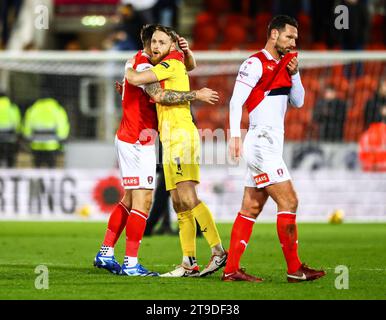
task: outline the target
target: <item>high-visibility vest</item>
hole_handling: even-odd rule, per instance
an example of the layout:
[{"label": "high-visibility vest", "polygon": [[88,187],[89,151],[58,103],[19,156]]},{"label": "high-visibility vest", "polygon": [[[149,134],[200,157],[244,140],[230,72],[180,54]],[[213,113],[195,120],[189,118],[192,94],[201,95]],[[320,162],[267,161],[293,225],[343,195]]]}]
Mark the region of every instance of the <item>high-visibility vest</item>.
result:
[{"label": "high-visibility vest", "polygon": [[65,140],[69,134],[70,127],[66,111],[64,109],[55,99],[50,98],[38,99],[32,106],[27,109],[25,116],[23,131],[25,138],[31,141],[30,146],[32,150],[41,151],[54,151],[59,149],[61,145],[61,141]]},{"label": "high-visibility vest", "polygon": [[21,120],[19,108],[11,102],[9,98],[5,96],[1,96],[0,99],[0,143],[15,143],[17,140],[17,136],[19,132],[20,134],[21,128]]}]

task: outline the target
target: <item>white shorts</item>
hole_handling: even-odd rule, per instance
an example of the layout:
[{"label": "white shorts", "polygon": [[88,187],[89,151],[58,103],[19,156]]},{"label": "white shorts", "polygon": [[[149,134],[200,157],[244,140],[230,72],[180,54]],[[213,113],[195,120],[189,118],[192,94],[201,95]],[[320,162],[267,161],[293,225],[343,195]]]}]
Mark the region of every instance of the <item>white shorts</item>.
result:
[{"label": "white shorts", "polygon": [[269,185],[289,180],[291,179],[290,175],[282,157],[283,151],[284,133],[281,131],[268,126],[250,126],[249,130],[246,135],[243,147],[243,155],[247,165],[247,171],[245,179],[245,186],[252,187],[263,188]]},{"label": "white shorts", "polygon": [[156,162],[155,145],[141,145],[140,143],[132,144],[122,141],[115,137],[115,144],[122,182],[123,189],[154,189],[155,185],[156,169]]}]

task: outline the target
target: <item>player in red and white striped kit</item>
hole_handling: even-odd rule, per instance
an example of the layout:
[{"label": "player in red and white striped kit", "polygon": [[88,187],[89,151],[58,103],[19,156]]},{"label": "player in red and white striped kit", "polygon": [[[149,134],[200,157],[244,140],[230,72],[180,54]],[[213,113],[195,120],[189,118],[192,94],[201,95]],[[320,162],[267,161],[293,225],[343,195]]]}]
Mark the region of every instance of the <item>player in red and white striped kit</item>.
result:
[{"label": "player in red and white striped kit", "polygon": [[[123,113],[119,128],[116,133],[115,144],[120,171],[122,179],[122,184],[125,190],[124,197],[111,213],[103,243],[94,261],[94,266],[106,269],[113,273],[131,276],[157,276],[158,273],[148,271],[138,261],[138,252],[145,228],[147,218],[152,202],[152,193],[155,185],[156,165],[155,141],[157,136],[158,121],[154,102],[164,102],[171,106],[198,99],[212,104],[218,100],[217,92],[207,88],[203,88],[199,90],[190,92],[180,92],[162,89],[159,82],[143,86],[133,86],[124,78],[123,87],[118,87],[122,92],[122,105]],[[141,38],[144,45],[144,50],[140,50],[134,58],[133,68],[138,71],[143,71],[152,67],[157,61],[152,61],[150,45],[152,35],[157,25],[145,25],[141,31]],[[114,248],[124,228],[126,228],[126,253],[122,267],[114,258]],[[185,39],[180,38],[179,43],[185,54],[185,62],[189,71],[196,67],[194,58]],[[126,67],[132,63],[128,62]]]},{"label": "player in red and white striped kit", "polygon": [[[305,94],[298,69],[297,53],[292,52],[296,46],[298,24],[294,18],[280,15],[273,18],[268,27],[268,38],[265,48],[247,59],[241,66],[236,81],[230,104],[230,126],[231,136],[229,152],[234,159],[239,159],[242,152],[247,164],[247,170],[244,194],[241,209],[237,216],[233,226],[228,259],[223,275],[222,280],[227,281],[242,281],[261,282],[263,279],[247,274],[240,266],[240,259],[247,246],[256,219],[262,210],[269,196],[277,203],[277,232],[287,264],[287,278],[289,282],[294,282],[317,279],[325,275],[324,271],[311,269],[301,262],[298,256],[298,246],[296,216],[298,201],[288,170],[283,160],[284,120],[288,102],[295,107],[300,108],[303,104]],[[243,104],[247,107],[249,114],[249,129],[244,141],[243,152],[240,129],[240,124]]]}]

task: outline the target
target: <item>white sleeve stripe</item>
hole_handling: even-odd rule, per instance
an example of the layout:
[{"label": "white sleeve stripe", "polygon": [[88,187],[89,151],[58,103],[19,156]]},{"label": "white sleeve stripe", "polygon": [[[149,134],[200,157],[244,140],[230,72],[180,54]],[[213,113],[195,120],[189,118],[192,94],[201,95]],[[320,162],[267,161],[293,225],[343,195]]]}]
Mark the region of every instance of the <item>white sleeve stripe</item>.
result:
[{"label": "white sleeve stripe", "polygon": [[244,82],[240,80],[236,79],[236,81],[246,85],[251,88],[255,88],[254,87],[245,82]]},{"label": "white sleeve stripe", "polygon": [[153,67],[151,64],[147,63],[142,63],[136,66],[136,70],[140,72]]}]

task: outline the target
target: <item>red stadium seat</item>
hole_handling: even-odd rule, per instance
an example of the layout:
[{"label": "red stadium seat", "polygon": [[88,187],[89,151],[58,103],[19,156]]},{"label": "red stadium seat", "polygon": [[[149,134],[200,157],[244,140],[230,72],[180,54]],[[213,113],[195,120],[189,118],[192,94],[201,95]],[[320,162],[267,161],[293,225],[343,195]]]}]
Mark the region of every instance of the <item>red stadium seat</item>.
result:
[{"label": "red stadium seat", "polygon": [[307,110],[312,110],[314,107],[316,102],[316,98],[317,94],[316,91],[314,91],[310,89],[307,88],[307,86],[305,86],[305,90],[306,92],[304,100],[304,104],[303,108]]},{"label": "red stadium seat", "polygon": [[205,11],[203,11],[198,14],[195,19],[195,24],[197,25],[210,24],[214,24],[216,20],[216,16],[209,12]]},{"label": "red stadium seat", "polygon": [[305,126],[303,123],[295,122],[290,122],[292,123],[287,123],[285,127],[285,140],[294,141],[301,141],[305,139],[306,137],[306,133]]},{"label": "red stadium seat", "polygon": [[247,32],[245,28],[241,25],[237,24],[226,25],[224,32],[224,39],[223,41],[218,48],[220,50],[232,50],[243,49],[247,40]]},{"label": "red stadium seat", "polygon": [[384,24],[385,16],[381,14],[376,14],[372,17],[370,25],[370,32],[369,32],[371,44],[378,43],[382,43],[384,39]]},{"label": "red stadium seat", "polygon": [[197,42],[193,42],[191,46],[191,49],[195,51],[203,51],[210,50],[211,48],[211,44],[209,43]]},{"label": "red stadium seat", "polygon": [[197,50],[204,50],[209,49],[211,45],[212,45],[216,42],[218,35],[218,30],[214,25],[210,24],[206,24],[202,25],[197,25],[194,29],[193,33],[193,37],[194,49]]},{"label": "red stadium seat", "polygon": [[374,77],[370,75],[365,75],[355,80],[355,84],[354,82],[354,90],[356,93],[362,91],[368,91],[373,92],[377,89],[378,83],[376,79],[374,79]]},{"label": "red stadium seat", "polygon": [[312,75],[303,75],[302,77],[302,81],[303,85],[307,90],[307,92],[311,90],[312,91],[316,93],[319,92],[320,88],[320,80],[316,78]]},{"label": "red stadium seat", "polygon": [[312,44],[311,29],[311,20],[309,15],[302,11],[298,15],[297,19],[300,27],[302,31],[301,37],[299,38],[297,42],[297,46],[304,49],[306,48],[310,48],[311,44]]},{"label": "red stadium seat", "polygon": [[236,24],[243,26],[245,28],[249,28],[251,25],[251,19],[247,16],[240,14],[229,14],[225,16],[224,23],[225,26],[229,25]]},{"label": "red stadium seat", "polygon": [[371,61],[373,62],[366,62],[363,64],[364,70],[364,74],[372,76],[378,82],[379,79],[382,74],[386,64],[385,64],[381,62]]},{"label": "red stadium seat", "polygon": [[267,12],[260,12],[262,13],[258,13],[255,17],[255,21],[251,26],[250,32],[255,40],[259,43],[263,43],[263,47],[267,39],[267,27],[272,18],[272,14]]},{"label": "red stadium seat", "polygon": [[255,17],[256,25],[255,23],[256,31],[261,32],[263,31],[266,36],[266,33],[267,27],[272,18],[272,14],[268,12],[260,12],[262,13],[258,13]]},{"label": "red stadium seat", "polygon": [[332,77],[335,78],[340,78],[344,77],[344,65],[342,64],[338,64],[340,65],[336,65],[332,66]]},{"label": "red stadium seat", "polygon": [[383,43],[379,42],[374,42],[376,43],[372,43],[365,46],[365,50],[375,51],[379,51],[384,50],[386,49],[386,47]]},{"label": "red stadium seat", "polygon": [[332,75],[332,76],[326,79],[324,85],[324,87],[328,86],[332,86],[337,92],[338,97],[341,99],[346,99],[350,91],[350,86],[349,82],[346,78],[342,77],[337,77]]},{"label": "red stadium seat", "polygon": [[261,42],[257,41],[259,42],[251,42],[246,44],[244,48],[244,50],[256,52],[260,51],[265,45],[265,43]]},{"label": "red stadium seat", "polygon": [[229,12],[231,6],[230,5],[230,1],[228,0],[205,0],[205,6],[207,10],[208,11],[217,15],[221,13],[228,12]]},{"label": "red stadium seat", "polygon": [[328,50],[328,48],[326,44],[327,43],[321,42],[316,42],[311,45],[311,50],[320,51],[324,51]]}]

